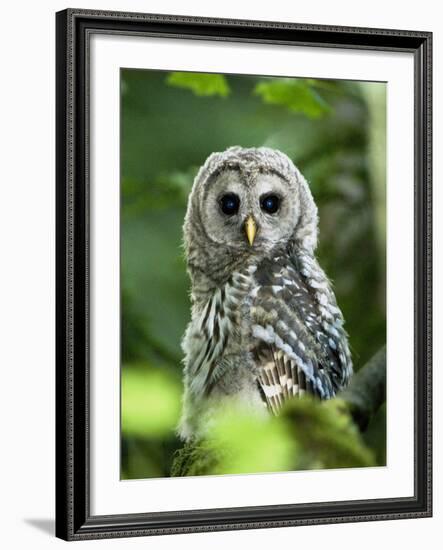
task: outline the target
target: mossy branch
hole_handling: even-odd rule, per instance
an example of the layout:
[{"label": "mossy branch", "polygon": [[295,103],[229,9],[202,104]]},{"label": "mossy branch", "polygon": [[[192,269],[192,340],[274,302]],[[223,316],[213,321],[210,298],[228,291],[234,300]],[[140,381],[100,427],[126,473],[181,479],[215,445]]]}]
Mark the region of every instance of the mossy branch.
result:
[{"label": "mossy branch", "polygon": [[323,402],[307,397],[289,401],[278,417],[270,417],[267,422],[232,412],[233,418],[229,418],[229,412],[224,411],[210,438],[186,444],[176,452],[171,471],[171,476],[187,476],[315,469],[371,466],[375,465],[375,457],[365,444],[361,434],[386,398],[386,351],[383,347],[373,357],[353,378],[352,383],[334,399]]}]

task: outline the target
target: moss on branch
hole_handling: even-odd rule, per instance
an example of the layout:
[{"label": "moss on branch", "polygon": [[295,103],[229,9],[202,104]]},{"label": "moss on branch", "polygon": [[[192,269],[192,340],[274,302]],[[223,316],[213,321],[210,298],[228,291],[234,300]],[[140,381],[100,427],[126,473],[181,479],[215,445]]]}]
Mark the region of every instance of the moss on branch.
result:
[{"label": "moss on branch", "polygon": [[361,434],[386,398],[386,351],[383,347],[353,378],[352,383],[334,399],[324,402],[308,397],[290,401],[278,417],[270,417],[267,421],[242,415],[237,410],[231,415],[224,413],[210,438],[196,442],[188,443],[176,452],[171,471],[171,476],[187,476],[334,468],[371,466],[375,464],[375,458],[364,442]]}]

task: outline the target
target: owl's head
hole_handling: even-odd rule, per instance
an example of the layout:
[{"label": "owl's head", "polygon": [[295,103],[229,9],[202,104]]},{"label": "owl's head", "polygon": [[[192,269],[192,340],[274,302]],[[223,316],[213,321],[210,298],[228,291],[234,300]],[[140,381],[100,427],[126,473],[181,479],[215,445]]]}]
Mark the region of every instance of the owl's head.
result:
[{"label": "owl's head", "polygon": [[263,256],[272,252],[275,248],[292,242],[312,253],[317,244],[317,209],[306,181],[288,157],[279,151],[264,147],[258,148],[232,147],[223,152],[211,154],[197,174],[189,199],[184,228],[185,244],[189,259],[190,253],[204,252],[206,256],[223,254],[227,257]]}]

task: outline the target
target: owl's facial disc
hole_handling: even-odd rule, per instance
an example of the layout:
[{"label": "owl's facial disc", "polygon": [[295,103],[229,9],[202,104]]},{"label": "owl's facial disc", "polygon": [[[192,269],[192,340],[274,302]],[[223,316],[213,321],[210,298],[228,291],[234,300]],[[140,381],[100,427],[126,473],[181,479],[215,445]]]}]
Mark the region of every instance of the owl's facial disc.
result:
[{"label": "owl's facial disc", "polygon": [[227,169],[210,180],[201,197],[200,206],[202,223],[208,237],[214,243],[226,245],[233,250],[249,251],[254,254],[267,253],[277,245],[285,243],[293,234],[299,213],[296,187],[273,173],[261,173],[252,179],[247,178],[236,169]]}]

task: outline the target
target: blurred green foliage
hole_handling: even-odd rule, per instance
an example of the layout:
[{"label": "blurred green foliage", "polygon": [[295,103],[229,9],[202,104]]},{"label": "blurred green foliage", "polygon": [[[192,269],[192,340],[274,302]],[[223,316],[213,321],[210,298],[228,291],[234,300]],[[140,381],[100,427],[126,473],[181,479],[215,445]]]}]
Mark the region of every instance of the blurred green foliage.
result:
[{"label": "blurred green foliage", "polygon": [[130,368],[126,368],[122,382],[122,393],[121,397],[125,405],[122,409],[121,428],[123,433],[130,436],[149,437],[163,437],[175,429],[179,418],[181,394],[181,386],[164,370],[154,369],[148,364],[144,364],[140,369],[134,365]]},{"label": "blurred green foliage", "polygon": [[[188,73],[122,69],[121,74],[121,274],[122,296],[122,479],[169,476],[173,454],[181,444],[173,432],[180,406],[182,358],[180,341],[190,315],[189,286],[181,243],[183,222],[187,198],[196,172],[209,154],[234,145],[275,147],[289,155],[307,178],[319,209],[320,223],[319,261],[334,284],[338,301],[344,313],[356,370],[363,365],[385,342],[385,233],[384,229],[385,181],[385,148],[378,142],[385,133],[385,85],[379,83]],[[301,432],[286,439],[284,423],[272,434],[248,424],[252,419],[244,419],[231,434],[241,447],[246,432],[253,434],[258,458],[247,465],[235,461],[219,467],[255,471],[284,468],[286,457],[297,455],[298,467],[335,467],[340,460],[346,465],[346,440],[353,437],[346,432],[340,452],[331,451],[329,460],[313,448],[309,450]],[[359,445],[378,464],[385,464],[385,413],[383,409],[373,420]],[[267,448],[279,448],[274,466],[267,466]],[[320,417],[318,441],[338,427],[329,429]],[[232,431],[225,425],[225,435]]]},{"label": "blurred green foliage", "polygon": [[206,439],[196,444],[188,444],[176,452],[172,468],[172,476],[193,475],[209,475],[270,472],[316,469],[372,466],[376,464],[373,452],[366,447],[361,436],[349,415],[343,402],[337,399],[322,403],[306,397],[289,403],[278,417],[272,417],[266,420],[252,416],[241,410],[219,411],[219,415],[214,424],[214,429]]}]

